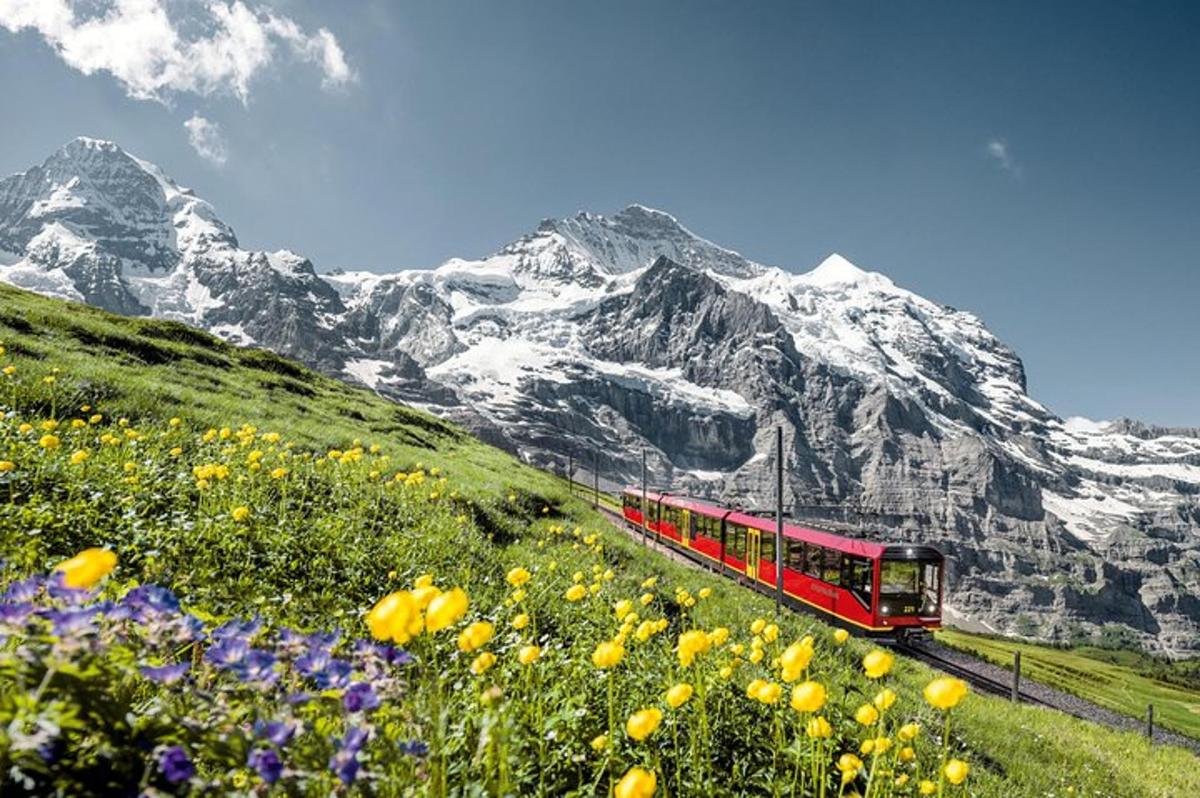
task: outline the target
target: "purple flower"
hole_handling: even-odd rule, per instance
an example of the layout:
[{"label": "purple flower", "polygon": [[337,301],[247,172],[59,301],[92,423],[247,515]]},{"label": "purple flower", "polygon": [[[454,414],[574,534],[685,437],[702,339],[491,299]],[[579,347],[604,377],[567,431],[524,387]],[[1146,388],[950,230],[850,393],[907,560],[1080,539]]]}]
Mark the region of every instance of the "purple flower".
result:
[{"label": "purple flower", "polygon": [[358,759],[358,750],[341,749],[332,756],[329,763],[330,770],[334,772],[342,783],[348,786],[354,782],[360,766]]},{"label": "purple flower", "polygon": [[87,635],[94,631],[93,621],[97,613],[96,608],[83,608],[79,609],[50,610],[45,613],[45,617],[51,622],[54,634],[59,637]]},{"label": "purple flower", "polygon": [[65,573],[56,570],[45,582],[48,594],[53,598],[65,600],[69,604],[78,605],[95,596],[98,591],[84,588],[76,588],[67,586],[65,582]]},{"label": "purple flower", "polygon": [[274,655],[267,651],[260,649],[251,649],[236,668],[238,677],[244,681],[269,685],[275,683],[279,677],[279,672],[274,669],[277,660]]},{"label": "purple flower", "polygon": [[355,653],[364,658],[378,658],[388,665],[409,665],[415,660],[408,652],[390,645],[382,644],[367,639],[359,639],[355,645]]},{"label": "purple flower", "polygon": [[282,773],[283,765],[278,755],[272,748],[259,748],[251,752],[248,762],[249,766],[255,769],[264,782],[271,784],[278,780]]},{"label": "purple flower", "polygon": [[343,703],[347,711],[351,712],[368,711],[375,709],[380,705],[380,700],[370,684],[363,682],[353,682],[347,689],[343,697]]},{"label": "purple flower", "polygon": [[231,638],[242,638],[249,639],[256,635],[261,629],[263,625],[262,617],[257,616],[247,621],[230,621],[213,630],[211,637],[218,641]]},{"label": "purple flower", "polygon": [[249,642],[243,637],[225,637],[217,638],[214,631],[214,639],[218,640],[205,652],[205,659],[211,663],[221,668],[229,668],[238,666],[246,656],[249,651]]},{"label": "purple flower", "polygon": [[13,582],[8,586],[2,598],[7,602],[28,601],[34,598],[38,593],[44,582],[43,576],[32,576],[26,579]]},{"label": "purple flower", "polygon": [[195,768],[185,751],[179,746],[171,746],[160,751],[158,758],[159,769],[170,784],[178,784],[191,778],[195,773]]},{"label": "purple flower", "polygon": [[352,668],[352,664],[348,661],[331,657],[326,650],[313,650],[297,659],[295,665],[301,674],[311,677],[320,689],[340,688],[347,686]]},{"label": "purple flower", "polygon": [[401,741],[398,746],[401,753],[418,758],[423,758],[429,754],[429,747],[427,743],[417,740]]},{"label": "purple flower", "polygon": [[331,658],[329,652],[324,650],[315,650],[304,654],[296,660],[295,665],[298,671],[304,675],[311,676],[324,670],[327,666]]},{"label": "purple flower", "polygon": [[12,626],[24,626],[34,611],[34,606],[31,602],[25,601],[8,604],[0,604],[0,624]]},{"label": "purple flower", "polygon": [[363,727],[353,726],[348,729],[344,738],[340,741],[339,745],[342,749],[358,751],[363,747],[368,740],[370,735],[369,729]]},{"label": "purple flower", "polygon": [[142,675],[151,680],[166,685],[172,684],[182,678],[187,672],[190,666],[188,662],[179,662],[181,663],[158,666],[144,666],[139,669]]},{"label": "purple flower", "polygon": [[255,735],[263,738],[275,745],[282,747],[290,740],[297,730],[296,724],[288,722],[274,721],[256,721],[254,728]]},{"label": "purple flower", "polygon": [[122,604],[132,610],[132,617],[139,622],[145,622],[157,616],[171,615],[180,612],[180,604],[178,599],[170,589],[151,584],[136,587],[129,591],[122,600]]}]

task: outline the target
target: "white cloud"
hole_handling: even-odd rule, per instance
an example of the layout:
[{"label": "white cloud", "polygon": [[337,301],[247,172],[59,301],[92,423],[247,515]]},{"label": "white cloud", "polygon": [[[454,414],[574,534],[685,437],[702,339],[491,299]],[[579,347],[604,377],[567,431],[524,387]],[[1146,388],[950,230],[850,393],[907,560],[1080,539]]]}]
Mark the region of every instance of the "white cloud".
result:
[{"label": "white cloud", "polygon": [[991,138],[986,145],[986,153],[1001,169],[1017,177],[1021,176],[1022,170],[1020,165],[1016,162],[1011,153],[1007,142],[999,138]]},{"label": "white cloud", "polygon": [[310,34],[291,19],[249,5],[239,0],[0,0],[0,27],[16,32],[28,29],[38,32],[66,64],[86,75],[108,71],[133,98],[164,101],[174,92],[206,95],[230,93],[246,103],[254,78],[273,63],[279,51],[320,68],[325,88],[338,88],[356,79],[335,36],[324,27]]},{"label": "white cloud", "polygon": [[183,124],[188,133],[189,142],[195,151],[203,158],[218,166],[224,165],[228,157],[228,149],[219,124],[195,113]]}]

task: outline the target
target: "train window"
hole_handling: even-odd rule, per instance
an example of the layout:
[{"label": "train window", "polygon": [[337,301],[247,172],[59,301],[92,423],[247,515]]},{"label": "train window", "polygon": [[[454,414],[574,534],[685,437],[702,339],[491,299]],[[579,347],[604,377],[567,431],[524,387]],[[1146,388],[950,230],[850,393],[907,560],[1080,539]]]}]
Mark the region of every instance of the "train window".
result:
[{"label": "train window", "polygon": [[821,578],[822,548],[813,544],[805,544],[805,566],[804,570],[807,575],[819,579]]},{"label": "train window", "polygon": [[730,555],[739,560],[744,560],[746,555],[746,528],[739,525],[734,525],[730,527],[729,536]]},{"label": "train window", "polygon": [[872,561],[865,558],[847,556],[843,557],[843,586],[847,587],[855,597],[865,606],[869,606],[872,599],[873,565]]},{"label": "train window", "polygon": [[915,560],[909,561],[884,560],[881,567],[881,594],[888,595],[897,595],[901,594],[914,595],[920,593],[920,585],[921,563]]},{"label": "train window", "polygon": [[822,580],[836,586],[840,583],[842,553],[832,549],[824,549]]},{"label": "train window", "polygon": [[761,559],[770,563],[775,563],[775,536],[773,532],[764,531],[760,533],[760,551]]},{"label": "train window", "polygon": [[802,571],[804,566],[804,545],[802,541],[791,539],[785,539],[786,550],[785,563],[785,567],[789,568],[798,572]]},{"label": "train window", "polygon": [[941,564],[933,562],[924,562],[923,567],[922,581],[923,592],[921,614],[926,615],[934,615],[937,611],[939,597]]}]

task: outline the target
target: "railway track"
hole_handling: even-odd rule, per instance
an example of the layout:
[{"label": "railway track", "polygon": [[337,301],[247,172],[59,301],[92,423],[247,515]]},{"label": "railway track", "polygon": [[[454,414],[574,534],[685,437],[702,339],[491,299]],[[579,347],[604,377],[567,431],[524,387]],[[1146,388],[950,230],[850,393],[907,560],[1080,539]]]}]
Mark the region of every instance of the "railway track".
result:
[{"label": "railway track", "polygon": [[[963,680],[978,692],[1006,699],[1012,697],[1012,674],[1005,669],[931,640],[881,642],[901,655],[917,660],[934,669]],[[1096,723],[1120,730],[1146,733],[1144,723],[1134,718],[1113,711],[1076,696],[1035,682],[1021,682],[1017,697],[1020,702],[1061,712],[1084,721]],[[598,504],[595,508],[615,526],[636,541],[678,562],[700,569],[716,572],[709,564],[655,540],[653,536],[646,538],[628,526],[622,515]],[[1182,747],[1200,756],[1200,741],[1155,727],[1152,741]],[[793,609],[800,610],[786,602]]]}]

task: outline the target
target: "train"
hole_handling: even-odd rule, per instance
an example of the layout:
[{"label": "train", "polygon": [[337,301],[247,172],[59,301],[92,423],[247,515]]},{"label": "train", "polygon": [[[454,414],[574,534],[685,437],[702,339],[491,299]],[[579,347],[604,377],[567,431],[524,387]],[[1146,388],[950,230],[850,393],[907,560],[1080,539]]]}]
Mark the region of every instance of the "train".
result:
[{"label": "train", "polygon": [[[788,606],[812,611],[829,622],[864,636],[901,640],[924,635],[941,627],[945,566],[944,556],[935,548],[923,545],[887,544],[857,539],[785,522],[782,545],[783,600]],[[769,595],[777,594],[776,522],[702,499],[663,492],[649,492],[633,487],[622,490],[622,516],[627,525],[667,546]]]}]

